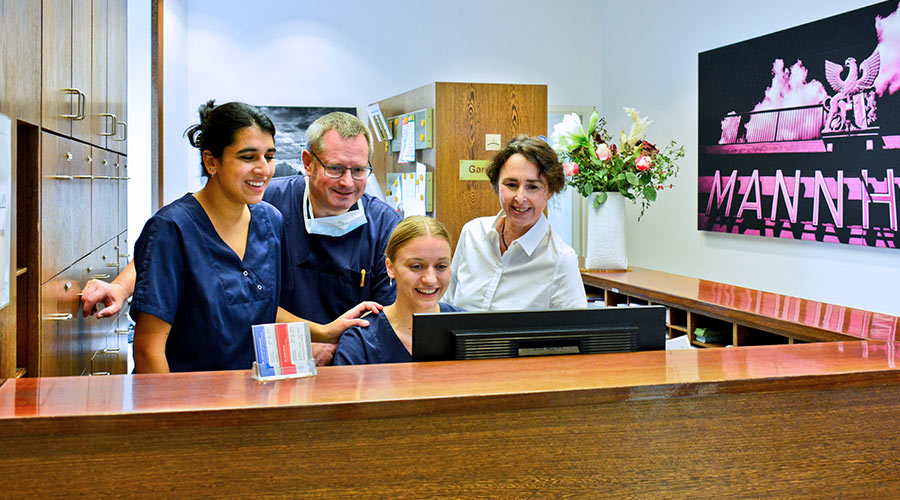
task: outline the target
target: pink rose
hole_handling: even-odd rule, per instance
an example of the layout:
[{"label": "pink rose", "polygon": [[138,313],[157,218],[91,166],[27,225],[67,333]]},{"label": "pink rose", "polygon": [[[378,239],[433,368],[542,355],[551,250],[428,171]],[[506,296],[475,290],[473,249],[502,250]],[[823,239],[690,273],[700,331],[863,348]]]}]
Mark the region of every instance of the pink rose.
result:
[{"label": "pink rose", "polygon": [[604,161],[608,160],[611,155],[611,151],[608,145],[604,143],[600,143],[596,148],[596,153],[599,160]]},{"label": "pink rose", "polygon": [[577,175],[579,171],[578,165],[574,162],[566,162],[562,165],[563,169],[564,175],[569,176]]},{"label": "pink rose", "polygon": [[652,167],[652,159],[647,155],[642,155],[636,160],[635,164],[638,170],[645,171]]}]

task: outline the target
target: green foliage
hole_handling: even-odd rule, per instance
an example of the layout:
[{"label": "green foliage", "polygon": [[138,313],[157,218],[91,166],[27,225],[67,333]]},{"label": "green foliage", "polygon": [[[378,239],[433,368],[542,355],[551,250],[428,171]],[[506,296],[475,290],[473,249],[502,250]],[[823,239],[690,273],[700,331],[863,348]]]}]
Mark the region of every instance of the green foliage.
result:
[{"label": "green foliage", "polygon": [[[671,181],[679,172],[677,161],[684,157],[684,148],[671,141],[661,150],[641,137],[628,137],[622,132],[623,141],[617,146],[610,142],[611,137],[605,127],[606,119],[598,118],[596,110],[590,120],[591,128],[585,133],[576,114],[567,116],[563,123],[554,128],[553,145],[562,163],[574,162],[578,167],[577,174],[568,176],[568,182],[582,197],[588,197],[593,193],[600,193],[595,199],[595,206],[606,202],[608,192],[618,192],[635,203],[641,202],[641,217],[651,203],[656,201],[658,191],[673,187]],[[626,107],[641,132],[649,122]]]}]

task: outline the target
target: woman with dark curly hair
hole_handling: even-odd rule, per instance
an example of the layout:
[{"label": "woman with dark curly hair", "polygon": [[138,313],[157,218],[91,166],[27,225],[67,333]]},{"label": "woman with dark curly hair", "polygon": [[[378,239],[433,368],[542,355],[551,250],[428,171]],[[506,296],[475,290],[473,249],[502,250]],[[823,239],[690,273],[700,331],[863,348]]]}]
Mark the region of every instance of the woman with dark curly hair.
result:
[{"label": "woman with dark curly hair", "polygon": [[452,263],[452,278],[444,299],[448,303],[469,311],[575,308],[588,306],[575,251],[553,231],[543,212],[551,196],[562,190],[566,180],[556,154],[547,142],[539,138],[520,135],[513,139],[493,157],[487,173],[494,190],[498,192],[501,210],[497,216],[472,219],[463,227]]}]

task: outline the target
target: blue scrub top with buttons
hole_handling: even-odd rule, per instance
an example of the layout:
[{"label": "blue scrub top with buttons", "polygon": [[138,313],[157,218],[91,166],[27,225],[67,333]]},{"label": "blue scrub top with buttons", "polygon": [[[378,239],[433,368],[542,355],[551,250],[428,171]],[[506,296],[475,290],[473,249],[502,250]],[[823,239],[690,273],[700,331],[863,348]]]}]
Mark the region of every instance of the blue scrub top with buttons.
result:
[{"label": "blue scrub top with buttons", "polygon": [[283,227],[281,214],[272,206],[264,202],[249,206],[251,217],[243,260],[221,239],[200,203],[189,193],[158,211],[146,224],[135,246],[135,265],[137,276],[131,309],[132,316],[136,318],[138,313],[146,313],[158,317],[172,326],[166,344],[166,357],[171,371],[201,371],[251,368],[254,357],[251,328],[255,324],[273,323],[276,319],[281,283],[281,242]]},{"label": "blue scrub top with buttons", "polygon": [[368,222],[341,237],[327,236],[306,233],[302,208],[306,177],[297,175],[272,179],[264,195],[264,200],[272,204],[283,214],[285,237],[283,242],[284,270],[280,307],[302,318],[321,323],[331,322],[352,307],[365,300],[375,301],[384,305],[394,303],[396,291],[387,274],[384,262],[387,242],[394,228],[401,219],[399,214],[384,202],[368,194],[363,194],[362,201]]},{"label": "blue scrub top with buttons", "polygon": [[[334,365],[375,364],[409,362],[413,361],[412,357],[395,332],[383,311],[382,311],[379,315],[366,317],[370,322],[368,327],[353,327],[345,332],[342,336],[334,356]],[[458,312],[463,310],[455,306],[444,303],[439,303],[440,312]]]}]

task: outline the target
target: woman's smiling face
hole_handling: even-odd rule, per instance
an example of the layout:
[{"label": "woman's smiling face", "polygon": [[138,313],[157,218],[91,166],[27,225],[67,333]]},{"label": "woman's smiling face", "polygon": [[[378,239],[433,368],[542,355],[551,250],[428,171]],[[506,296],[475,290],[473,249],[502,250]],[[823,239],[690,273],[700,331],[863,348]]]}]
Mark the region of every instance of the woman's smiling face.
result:
[{"label": "woman's smiling face", "polygon": [[501,206],[506,216],[511,228],[516,229],[518,234],[525,234],[539,219],[544,210],[551,195],[544,179],[540,176],[538,167],[521,154],[516,153],[510,156],[500,171],[498,185]]},{"label": "woman's smiling face", "polygon": [[395,258],[386,260],[387,273],[396,280],[397,302],[403,302],[414,311],[430,311],[437,307],[439,300],[445,292],[450,280],[451,249],[449,243],[443,238],[428,235],[412,239],[397,251]]}]

